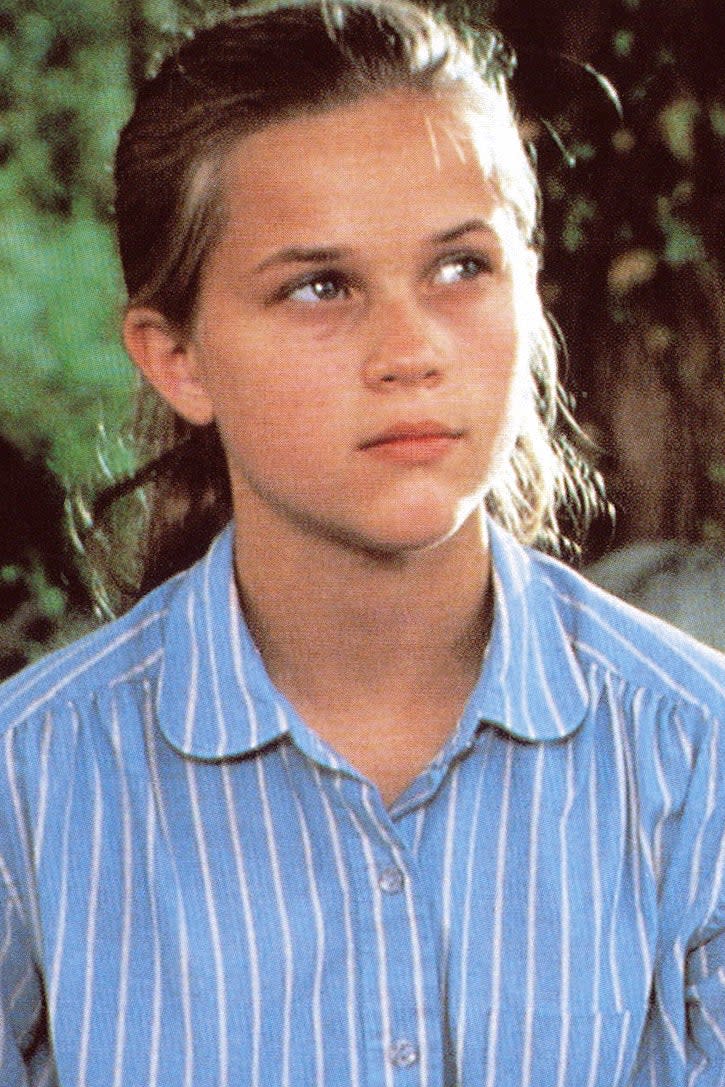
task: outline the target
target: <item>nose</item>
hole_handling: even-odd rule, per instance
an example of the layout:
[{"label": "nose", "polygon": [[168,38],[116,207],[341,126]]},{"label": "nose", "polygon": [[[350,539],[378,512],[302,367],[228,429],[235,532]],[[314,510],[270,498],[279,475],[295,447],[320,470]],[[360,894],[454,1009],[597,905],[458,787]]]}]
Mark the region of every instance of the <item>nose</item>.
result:
[{"label": "nose", "polygon": [[369,335],[364,363],[364,380],[370,387],[380,389],[411,386],[434,387],[442,381],[444,373],[444,352],[440,331],[436,329],[433,318],[422,307],[411,301],[391,300],[371,308],[369,319]]}]

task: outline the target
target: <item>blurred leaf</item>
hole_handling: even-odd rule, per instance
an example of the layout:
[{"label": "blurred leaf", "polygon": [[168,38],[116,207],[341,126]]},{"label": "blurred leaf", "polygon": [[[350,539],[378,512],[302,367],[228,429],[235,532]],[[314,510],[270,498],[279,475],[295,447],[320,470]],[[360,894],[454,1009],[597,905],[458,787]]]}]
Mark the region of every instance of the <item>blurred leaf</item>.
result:
[{"label": "blurred leaf", "polygon": [[668,148],[675,157],[683,161],[692,161],[695,151],[695,140],[694,135],[695,125],[700,113],[699,103],[691,97],[680,97],[663,110],[659,117],[659,127]]},{"label": "blurred leaf", "polygon": [[713,482],[720,486],[725,487],[725,461],[716,461],[709,466],[709,476],[712,481]]},{"label": "blurred leaf", "polygon": [[616,294],[623,294],[635,287],[646,283],[652,279],[656,272],[658,263],[657,256],[650,250],[639,248],[626,251],[614,259],[610,265],[607,278],[609,288]]},{"label": "blurred leaf", "polygon": [[664,258],[669,265],[676,267],[704,259],[705,251],[701,235],[688,224],[676,216],[668,213],[661,217],[661,224],[665,239]]},{"label": "blurred leaf", "polygon": [[620,29],[615,34],[613,38],[613,48],[616,55],[621,58],[629,57],[632,51],[634,40],[634,32],[628,29]]},{"label": "blurred leaf", "polygon": [[725,104],[718,102],[711,106],[709,116],[712,129],[720,138],[725,139]]},{"label": "blurred leaf", "polygon": [[590,199],[581,195],[571,204],[564,225],[562,236],[562,242],[566,250],[573,253],[582,248],[586,239],[586,225],[596,217],[596,207]]}]

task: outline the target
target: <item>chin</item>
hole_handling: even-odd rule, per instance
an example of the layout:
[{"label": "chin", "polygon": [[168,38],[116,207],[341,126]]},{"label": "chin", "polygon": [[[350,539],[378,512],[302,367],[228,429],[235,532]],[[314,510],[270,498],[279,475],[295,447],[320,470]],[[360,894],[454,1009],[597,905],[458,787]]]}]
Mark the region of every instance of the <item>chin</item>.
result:
[{"label": "chin", "polygon": [[469,528],[482,538],[482,504],[479,499],[464,508],[446,512],[445,515],[432,516],[422,517],[417,510],[417,516],[401,514],[385,523],[357,534],[357,545],[368,553],[402,558],[432,551],[443,546]]}]

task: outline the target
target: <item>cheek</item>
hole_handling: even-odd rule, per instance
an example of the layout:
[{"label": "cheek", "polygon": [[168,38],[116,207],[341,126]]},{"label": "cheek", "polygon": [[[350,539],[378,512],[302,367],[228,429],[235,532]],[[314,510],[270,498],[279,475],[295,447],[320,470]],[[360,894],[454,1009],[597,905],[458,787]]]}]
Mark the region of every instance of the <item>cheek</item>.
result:
[{"label": "cheek", "polygon": [[242,374],[236,371],[217,385],[217,422],[230,464],[246,476],[260,479],[267,476],[294,479],[308,474],[313,461],[324,445],[330,428],[331,410],[324,390],[310,381],[301,381],[295,368],[294,374],[283,368],[279,360],[270,360],[267,369],[253,367]]}]

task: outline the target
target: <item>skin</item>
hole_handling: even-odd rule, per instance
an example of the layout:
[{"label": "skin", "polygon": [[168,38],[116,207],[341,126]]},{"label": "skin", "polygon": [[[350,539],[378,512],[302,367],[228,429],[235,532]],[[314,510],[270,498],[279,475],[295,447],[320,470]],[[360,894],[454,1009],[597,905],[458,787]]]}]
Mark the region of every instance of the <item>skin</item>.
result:
[{"label": "skin", "polygon": [[535,286],[534,263],[494,185],[487,180],[455,104],[400,92],[271,126],[241,140],[225,161],[226,226],[204,269],[193,335],[185,339],[152,310],[131,309],[124,333],[130,355],[175,409],[195,424],[216,420],[226,449],[233,494],[237,575],[245,613],[270,674],[312,726],[375,782],[389,803],[431,758],[454,725],[477,678],[488,627],[488,553],[481,501],[515,440],[526,369],[525,320]]}]

